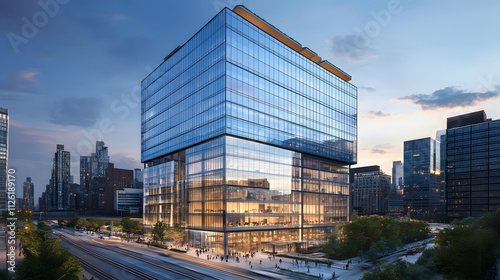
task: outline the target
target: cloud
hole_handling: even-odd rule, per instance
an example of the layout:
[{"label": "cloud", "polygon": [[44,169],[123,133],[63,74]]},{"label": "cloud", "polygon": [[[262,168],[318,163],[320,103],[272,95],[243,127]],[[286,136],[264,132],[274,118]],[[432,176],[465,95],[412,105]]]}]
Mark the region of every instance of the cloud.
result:
[{"label": "cloud", "polygon": [[379,110],[377,111],[370,111],[364,114],[364,117],[369,119],[381,117],[387,117],[391,115],[392,114],[386,113],[382,112],[384,111]]},{"label": "cloud", "polygon": [[339,35],[335,36],[330,40],[325,41],[332,44],[331,50],[337,58],[342,59],[349,63],[356,63],[365,62],[378,56],[373,54],[375,49],[369,47],[367,43],[359,43],[355,34],[349,34],[347,35]]},{"label": "cloud", "polygon": [[115,163],[115,168],[129,169],[140,168],[142,165],[140,161],[140,159],[136,158],[129,154],[125,152],[110,152],[110,162],[111,162]]},{"label": "cloud", "polygon": [[0,90],[12,91],[16,92],[29,93],[33,93],[38,86],[38,82],[35,77],[40,73],[36,71],[21,71],[23,72],[18,72],[12,75],[8,75],[2,80],[0,80]]},{"label": "cloud", "polygon": [[444,108],[452,109],[453,108],[474,106],[481,102],[498,97],[500,93],[500,87],[496,85],[496,90],[483,92],[467,92],[463,90],[456,89],[453,87],[448,87],[437,90],[430,94],[416,94],[403,97],[396,99],[403,101],[411,101],[416,105],[420,105],[423,110],[430,110]]},{"label": "cloud", "polygon": [[390,150],[394,147],[392,144],[386,143],[388,144],[381,144],[373,146],[371,150],[371,153],[376,154],[385,154],[390,152]]},{"label": "cloud", "polygon": [[367,92],[372,93],[376,91],[376,89],[372,87],[359,86],[358,89],[363,90]]},{"label": "cloud", "polygon": [[70,125],[84,127],[88,127],[94,125],[99,118],[102,106],[102,101],[97,98],[87,97],[85,98],[66,98],[56,103],[50,112],[49,119],[51,123],[62,125]]}]

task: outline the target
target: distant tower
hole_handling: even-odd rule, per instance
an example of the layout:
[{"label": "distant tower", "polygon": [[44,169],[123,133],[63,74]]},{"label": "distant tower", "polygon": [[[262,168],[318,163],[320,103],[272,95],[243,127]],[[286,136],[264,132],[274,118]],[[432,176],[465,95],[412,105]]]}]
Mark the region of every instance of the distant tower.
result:
[{"label": "distant tower", "polygon": [[137,168],[135,169],[134,170],[134,188],[140,189],[143,188],[143,174],[141,169]]},{"label": "distant tower", "polygon": [[26,211],[33,211],[34,209],[34,185],[31,180],[31,177],[27,177],[26,180],[23,185],[23,202],[22,209]]},{"label": "distant tower", "polygon": [[109,162],[108,147],[104,146],[105,145],[103,141],[96,141],[96,153],[93,153],[89,156],[80,156],[80,185],[88,192],[91,180],[95,177],[106,177],[105,171],[107,167]]},{"label": "distant tower", "polygon": [[7,179],[8,157],[8,141],[9,119],[8,110],[4,108],[0,107],[0,211],[6,210],[7,208],[6,192],[7,184]]},{"label": "distant tower", "polygon": [[392,176],[392,190],[395,191],[402,189],[404,184],[404,179],[403,165],[401,161],[393,161]]},{"label": "distant tower", "polygon": [[53,163],[52,175],[51,184],[51,201],[50,210],[69,210],[70,204],[69,192],[70,184],[70,151],[64,151],[64,145],[58,144],[56,152],[54,156]]},{"label": "distant tower", "polygon": [[405,211],[409,211],[413,214],[422,214],[441,213],[445,210],[444,193],[444,186],[442,178],[440,159],[440,142],[429,137],[404,142],[404,199]]}]

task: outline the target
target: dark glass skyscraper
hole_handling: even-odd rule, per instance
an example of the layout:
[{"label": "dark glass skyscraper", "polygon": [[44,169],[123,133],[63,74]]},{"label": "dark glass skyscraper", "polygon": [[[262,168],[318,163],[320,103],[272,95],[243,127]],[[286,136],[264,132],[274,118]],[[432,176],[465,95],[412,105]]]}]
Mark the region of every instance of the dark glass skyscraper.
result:
[{"label": "dark glass skyscraper", "polygon": [[145,164],[144,175],[144,222],[150,226],[160,219],[172,225],[177,223],[187,228],[191,245],[211,248],[220,253],[294,249],[318,243],[339,223],[348,221],[348,166],[356,162],[357,116],[357,88],[348,82],[351,77],[295,41],[242,6],[237,6],[234,10],[224,9],[183,45],[175,49],[142,83],[142,160]]},{"label": "dark glass skyscraper", "polygon": [[431,138],[423,138],[404,142],[404,202],[405,210],[413,214],[422,214],[443,213],[445,210],[444,191],[444,185],[442,181],[442,176],[440,160],[440,142]]},{"label": "dark glass skyscraper", "polygon": [[34,185],[31,180],[31,177],[27,177],[25,182],[23,184],[23,200],[22,209],[26,211],[33,211],[34,209]]},{"label": "dark glass skyscraper", "polygon": [[447,141],[446,151],[447,155],[446,162],[447,174],[446,178],[447,188],[447,213],[450,218],[469,217],[478,217],[487,212],[494,212],[500,210],[500,120],[487,119],[484,111],[471,113],[448,118],[446,135]]},{"label": "dark glass skyscraper", "polygon": [[8,157],[8,139],[9,123],[9,119],[8,110],[4,108],[0,107],[0,211],[7,209],[7,196],[6,198],[7,190],[7,179]]},{"label": "dark glass skyscraper", "polygon": [[50,199],[50,210],[70,210],[70,196],[69,198],[70,190],[70,173],[71,169],[70,167],[71,161],[70,156],[70,152],[64,150],[64,145],[58,144],[56,152],[54,156],[53,163],[52,174],[50,182],[51,186]]}]

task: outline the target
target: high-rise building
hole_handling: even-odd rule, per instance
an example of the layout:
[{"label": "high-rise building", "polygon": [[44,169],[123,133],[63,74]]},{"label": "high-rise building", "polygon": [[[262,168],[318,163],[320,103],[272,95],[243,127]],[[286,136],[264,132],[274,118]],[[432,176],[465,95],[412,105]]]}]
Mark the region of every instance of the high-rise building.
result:
[{"label": "high-rise building", "polygon": [[27,177],[26,180],[23,185],[23,198],[22,209],[26,211],[33,211],[34,209],[34,185],[31,180],[31,177]]},{"label": "high-rise building", "polygon": [[106,190],[106,178],[102,177],[93,177],[90,181],[89,188],[87,192],[88,196],[86,198],[86,210],[97,211],[101,211],[105,210],[106,206],[105,192]]},{"label": "high-rise building", "polygon": [[50,181],[52,180],[49,180],[49,184],[46,184],[46,188],[39,199],[39,211],[49,211],[50,209],[51,204],[50,200],[51,192],[51,185]]},{"label": "high-rise building", "polygon": [[7,178],[8,172],[7,174],[8,162],[8,142],[9,122],[9,118],[8,109],[0,107],[0,212],[7,209],[7,196],[6,198],[7,190]]},{"label": "high-rise building", "polygon": [[447,156],[446,161],[447,209],[447,214],[449,218],[471,217],[478,217],[487,212],[494,212],[500,210],[500,120],[488,120],[484,111],[480,111],[447,118],[446,149]]},{"label": "high-rise building", "polygon": [[404,183],[404,176],[403,163],[400,161],[393,161],[392,174],[392,191],[395,192],[395,191],[403,189]]},{"label": "high-rise building", "polygon": [[389,196],[391,192],[391,177],[380,170],[380,166],[366,166],[368,167],[350,168],[350,174],[352,175],[353,179],[351,183],[351,198],[353,210],[360,214],[366,215],[373,214],[386,214],[388,211],[388,206]]},{"label": "high-rise building", "polygon": [[145,165],[144,173],[144,223],[150,226],[160,220],[185,227],[190,245],[209,248],[219,253],[259,251],[292,250],[318,244],[334,231],[336,224],[348,222],[349,216],[349,166],[357,161],[357,88],[350,83],[350,76],[242,6],[237,6],[232,10],[225,8],[184,44],[170,53],[159,66],[142,81],[142,161]]},{"label": "high-rise building", "polygon": [[143,174],[142,169],[137,168],[135,169],[134,170],[134,188],[138,189],[142,189],[143,187]]},{"label": "high-rise building", "polygon": [[85,192],[84,188],[81,185],[72,183],[74,184],[70,184],[70,210],[75,211],[81,211],[86,210],[85,207],[86,207],[85,203],[86,199]]},{"label": "high-rise building", "polygon": [[104,146],[104,141],[96,141],[96,153],[93,153],[89,156],[80,156],[80,183],[84,188],[84,189],[88,190],[92,178],[97,177],[106,177],[105,171],[108,165],[109,161],[108,151],[108,147]]},{"label": "high-rise building", "polygon": [[70,163],[71,163],[70,156],[70,152],[64,150],[64,145],[57,144],[57,149],[54,156],[51,180],[50,206],[50,210],[69,210],[70,206],[70,170],[71,172]]},{"label": "high-rise building", "polygon": [[444,185],[442,181],[442,174],[440,168],[440,142],[429,137],[415,140],[404,141],[404,202],[405,212],[409,212],[412,214],[426,214],[443,213],[445,209]]},{"label": "high-rise building", "polygon": [[124,189],[125,188],[133,188],[134,185],[133,182],[134,171],[132,170],[123,169],[115,168],[113,163],[109,163],[105,171],[106,172],[105,193],[105,210],[111,211],[115,209],[115,191]]},{"label": "high-rise building", "polygon": [[108,166],[109,160],[108,151],[108,147],[104,146],[104,142],[102,141],[96,141],[95,165],[95,170],[93,176],[101,177],[105,177],[106,175],[106,169]]}]

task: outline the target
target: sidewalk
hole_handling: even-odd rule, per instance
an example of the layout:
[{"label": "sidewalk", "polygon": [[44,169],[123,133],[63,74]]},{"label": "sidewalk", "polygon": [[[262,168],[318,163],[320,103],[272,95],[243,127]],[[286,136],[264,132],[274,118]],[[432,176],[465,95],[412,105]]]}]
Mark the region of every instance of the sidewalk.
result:
[{"label": "sidewalk", "polygon": [[[198,257],[196,253],[197,249],[189,247],[187,251],[184,255],[197,259],[202,259],[209,262],[222,264],[251,270],[265,274],[265,272],[276,273],[285,273],[278,268],[290,270],[296,272],[302,272],[314,277],[321,277],[321,279],[331,279],[334,272],[337,279],[357,279],[352,276],[361,269],[351,269],[351,267],[361,267],[358,263],[350,265],[350,270],[346,271],[343,267],[347,264],[347,260],[341,262],[337,262],[330,268],[325,264],[309,261],[306,266],[306,261],[293,259],[284,257],[274,257],[271,255],[264,253],[254,253],[248,256],[244,255],[233,256],[226,259],[221,260],[222,256],[211,252],[212,251],[204,252],[198,249]],[[301,274],[288,272],[287,275],[299,279],[305,277]],[[180,247],[174,246],[173,248],[185,250],[188,247]],[[349,276],[349,278],[342,277],[346,272]],[[170,247],[173,244],[167,243],[165,244]],[[139,244],[146,248],[148,245]]]}]

